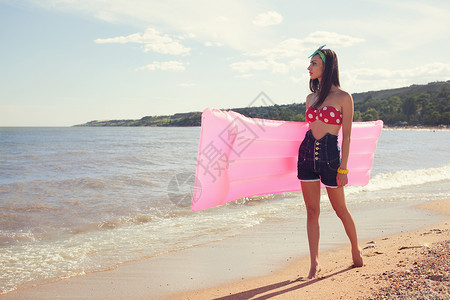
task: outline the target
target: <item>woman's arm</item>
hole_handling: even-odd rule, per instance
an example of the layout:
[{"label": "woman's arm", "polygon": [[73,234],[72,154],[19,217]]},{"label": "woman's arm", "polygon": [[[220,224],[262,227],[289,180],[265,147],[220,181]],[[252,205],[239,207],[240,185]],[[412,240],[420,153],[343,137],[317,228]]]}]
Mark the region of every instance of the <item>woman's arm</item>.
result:
[{"label": "woman's arm", "polygon": [[[350,145],[352,124],[353,119],[354,107],[353,100],[350,94],[344,93],[342,101],[342,112],[343,116],[342,121],[342,139],[341,156],[341,160],[340,169],[347,169],[347,165],[348,161]],[[338,173],[337,178],[337,182],[339,187],[346,185],[348,183],[348,179],[347,175],[342,174]]]}]

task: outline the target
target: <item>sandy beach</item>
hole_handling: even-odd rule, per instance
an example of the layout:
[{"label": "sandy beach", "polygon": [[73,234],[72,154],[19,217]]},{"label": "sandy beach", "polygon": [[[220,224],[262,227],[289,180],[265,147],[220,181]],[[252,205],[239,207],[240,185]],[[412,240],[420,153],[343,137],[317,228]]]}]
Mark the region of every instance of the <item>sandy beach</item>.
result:
[{"label": "sandy beach", "polygon": [[[296,260],[287,267],[273,275],[241,281],[228,285],[176,295],[169,299],[390,299],[403,296],[403,299],[450,299],[449,285],[450,237],[449,233],[450,219],[428,226],[413,231],[396,234],[386,237],[363,242],[362,246],[365,265],[361,268],[352,268],[348,259],[350,251],[349,246],[321,253],[320,257],[322,268],[321,276],[312,280],[307,280],[305,275],[309,269],[309,257],[303,257]],[[450,200],[442,200],[420,205],[420,208],[437,211],[448,216],[450,215]]]},{"label": "sandy beach", "polygon": [[[266,224],[266,228],[258,228],[257,240],[252,230],[236,237],[159,256],[123,264],[112,270],[93,273],[32,287],[23,288],[0,297],[4,299],[48,299],[52,298],[75,299],[270,299],[387,299],[399,291],[403,293],[424,292],[445,299],[449,296],[448,284],[449,278],[449,249],[450,199],[424,203],[417,210],[429,215],[428,226],[416,225],[416,230],[408,231],[399,222],[396,234],[385,233],[382,225],[378,226],[379,233],[366,232],[366,236],[378,236],[374,239],[360,240],[366,265],[361,268],[351,268],[350,249],[340,240],[323,247],[320,256],[322,268],[319,278],[311,280],[304,279],[310,268],[303,235],[297,240],[290,241],[286,236],[296,236],[304,233],[303,220],[279,227]],[[303,255],[296,255],[301,244]],[[329,228],[333,227],[338,223],[328,223]],[[409,288],[404,284],[415,281]],[[322,239],[331,239],[324,233]],[[330,215],[329,220],[338,218]]]}]

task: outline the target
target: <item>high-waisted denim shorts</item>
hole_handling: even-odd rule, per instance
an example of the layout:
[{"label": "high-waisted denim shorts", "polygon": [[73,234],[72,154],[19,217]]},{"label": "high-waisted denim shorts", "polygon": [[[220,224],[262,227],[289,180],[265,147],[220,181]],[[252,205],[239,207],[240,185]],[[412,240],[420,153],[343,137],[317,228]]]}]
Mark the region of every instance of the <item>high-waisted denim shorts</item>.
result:
[{"label": "high-waisted denim shorts", "polygon": [[340,155],[340,150],[338,144],[338,136],[328,133],[325,136],[318,140],[315,139],[310,129],[306,134],[304,139],[299,148],[298,163],[298,178],[302,181],[316,181],[320,180],[326,187],[337,187],[337,183],[336,179],[337,175],[337,169],[339,168],[341,160]]}]

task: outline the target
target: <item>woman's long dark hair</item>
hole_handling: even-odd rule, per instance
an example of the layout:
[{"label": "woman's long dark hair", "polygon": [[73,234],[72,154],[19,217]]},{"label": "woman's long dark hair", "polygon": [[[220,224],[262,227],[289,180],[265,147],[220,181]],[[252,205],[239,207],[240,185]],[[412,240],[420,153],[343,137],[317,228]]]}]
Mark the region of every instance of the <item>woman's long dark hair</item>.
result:
[{"label": "woman's long dark hair", "polygon": [[311,106],[318,108],[322,105],[328,95],[332,85],[337,85],[335,86],[340,87],[339,77],[338,62],[336,54],[333,50],[327,49],[322,49],[321,51],[325,56],[326,60],[324,69],[322,74],[322,78],[320,84],[318,79],[310,79],[309,85],[310,89],[313,93],[318,93],[318,100]]}]

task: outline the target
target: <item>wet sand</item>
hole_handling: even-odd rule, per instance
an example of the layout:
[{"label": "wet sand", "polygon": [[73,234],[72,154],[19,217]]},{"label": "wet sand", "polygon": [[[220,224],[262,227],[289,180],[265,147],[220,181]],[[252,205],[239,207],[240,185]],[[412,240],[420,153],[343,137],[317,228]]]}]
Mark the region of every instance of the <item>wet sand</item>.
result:
[{"label": "wet sand", "polygon": [[[272,275],[242,281],[209,289],[199,290],[173,296],[169,299],[349,299],[391,299],[397,297],[405,297],[400,299],[450,299],[449,285],[450,277],[449,269],[450,253],[449,249],[450,233],[450,218],[444,221],[409,232],[401,233],[372,240],[362,243],[365,266],[360,268],[352,268],[349,262],[350,247],[346,246],[320,254],[322,270],[318,278],[309,280],[305,278],[309,268],[309,257],[304,257],[297,259],[284,269]],[[421,209],[431,210],[450,216],[450,200],[442,200],[420,205]]]}]

